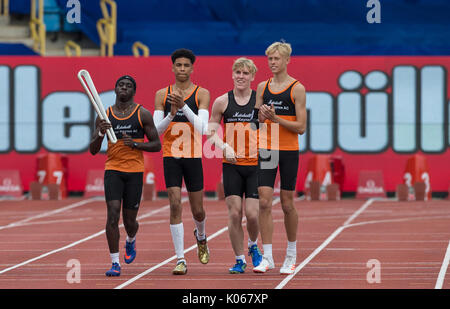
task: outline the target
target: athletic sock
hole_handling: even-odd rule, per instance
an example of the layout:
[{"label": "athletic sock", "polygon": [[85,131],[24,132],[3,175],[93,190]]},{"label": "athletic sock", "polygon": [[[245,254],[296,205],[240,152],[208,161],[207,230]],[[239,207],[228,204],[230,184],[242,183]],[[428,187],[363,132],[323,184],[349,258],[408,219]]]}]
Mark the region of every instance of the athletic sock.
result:
[{"label": "athletic sock", "polygon": [[201,222],[194,219],[193,219],[195,223],[197,231],[197,235],[196,235],[198,240],[200,241],[205,239],[206,238],[205,229],[205,224],[206,218],[202,221]]},{"label": "athletic sock", "polygon": [[180,224],[170,225],[170,229],[174,246],[176,255],[178,259],[184,258],[184,230],[183,223],[178,223]]},{"label": "athletic sock", "polygon": [[235,260],[240,260],[244,262],[242,263],[246,263],[245,256],[246,255],[242,255],[234,257],[237,259]]},{"label": "athletic sock", "polygon": [[131,239],[128,235],[126,238],[126,241],[129,243],[131,243],[136,240],[136,236],[135,236],[132,238]]},{"label": "athletic sock", "polygon": [[119,252],[115,253],[110,253],[110,255],[112,263],[116,263],[119,264],[120,267],[119,256]]},{"label": "athletic sock", "polygon": [[257,239],[254,241],[252,241],[249,237],[248,240],[248,248],[249,248],[254,245],[257,245],[257,240],[259,239]]},{"label": "athletic sock", "polygon": [[264,251],[263,256],[265,257],[273,260],[272,253],[272,244],[263,244],[263,253]]},{"label": "athletic sock", "polygon": [[290,256],[295,256],[297,255],[296,244],[297,241],[293,241],[293,242],[288,241],[287,250],[286,249],[286,254]]}]

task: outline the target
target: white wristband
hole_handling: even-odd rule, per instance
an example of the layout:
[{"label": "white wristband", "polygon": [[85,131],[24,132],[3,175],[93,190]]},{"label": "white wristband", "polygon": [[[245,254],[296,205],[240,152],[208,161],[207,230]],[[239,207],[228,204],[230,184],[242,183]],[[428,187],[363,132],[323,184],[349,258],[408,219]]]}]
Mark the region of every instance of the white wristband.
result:
[{"label": "white wristband", "polygon": [[104,133],[103,135],[99,129],[98,134],[100,137],[104,137]]}]

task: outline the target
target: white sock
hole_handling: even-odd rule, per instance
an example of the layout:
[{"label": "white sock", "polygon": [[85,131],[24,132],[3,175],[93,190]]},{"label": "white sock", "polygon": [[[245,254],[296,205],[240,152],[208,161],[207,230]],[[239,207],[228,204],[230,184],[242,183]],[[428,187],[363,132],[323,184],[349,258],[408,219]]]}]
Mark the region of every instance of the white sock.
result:
[{"label": "white sock", "polygon": [[112,263],[116,263],[120,265],[119,258],[119,252],[115,253],[110,253],[110,258],[111,256]]},{"label": "white sock", "polygon": [[292,242],[288,241],[287,250],[286,249],[286,254],[290,256],[296,256],[297,254],[296,245],[296,241]]},{"label": "white sock", "polygon": [[179,223],[181,224],[170,225],[170,229],[174,246],[176,255],[178,259],[184,258],[184,230],[183,223]]},{"label": "white sock", "polygon": [[135,242],[136,236],[132,238],[131,239],[128,235],[126,238],[126,240],[128,243],[132,243],[134,240]]},{"label": "white sock", "polygon": [[197,231],[197,239],[200,240],[204,240],[206,238],[205,229],[205,225],[206,217],[204,220],[200,222],[194,219],[193,219],[195,223]]},{"label": "white sock", "polygon": [[257,239],[254,241],[252,241],[249,237],[248,240],[248,248],[249,248],[254,245],[257,245]]},{"label": "white sock", "polygon": [[263,244],[263,256],[270,259],[273,259],[272,254],[272,244]]},{"label": "white sock", "polygon": [[246,263],[245,256],[246,255],[242,255],[234,257],[237,259],[235,260],[241,260],[245,263]]}]

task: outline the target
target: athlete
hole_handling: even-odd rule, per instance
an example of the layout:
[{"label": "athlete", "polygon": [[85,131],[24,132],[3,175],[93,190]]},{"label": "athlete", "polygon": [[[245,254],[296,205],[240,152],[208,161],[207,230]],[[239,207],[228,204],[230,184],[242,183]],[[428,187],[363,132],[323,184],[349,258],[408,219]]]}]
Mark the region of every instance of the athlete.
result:
[{"label": "athlete", "polygon": [[172,272],[176,275],[183,275],[187,273],[187,264],[184,254],[184,227],[182,219],[181,191],[183,179],[187,189],[191,210],[195,225],[194,234],[196,238],[198,258],[202,264],[207,264],[209,260],[209,250],[207,244],[206,230],[205,226],[206,216],[203,206],[203,179],[202,156],[202,135],[206,133],[208,124],[210,95],[209,91],[194,84],[190,78],[196,58],[193,52],[187,49],[179,49],[171,54],[172,70],[175,76],[175,83],[156,92],[154,118],[159,135],[163,134],[163,163],[165,182],[168,194],[170,206],[170,229],[177,259],[176,265]]},{"label": "athlete", "polygon": [[[248,253],[252,259],[253,266],[258,266],[262,259],[262,255],[257,245],[257,239],[259,231],[259,226],[258,222],[259,210],[257,178],[258,163],[257,144],[257,131],[251,127],[256,99],[256,91],[251,89],[251,83],[254,79],[257,69],[252,60],[245,58],[240,58],[234,61],[232,69],[232,77],[234,84],[234,89],[218,97],[213,104],[208,129],[209,140],[223,150],[223,180],[226,204],[228,209],[228,229],[230,239],[237,263],[228,271],[233,274],[244,273],[247,265],[244,253],[244,234],[242,223],[244,206],[247,221],[248,243]],[[217,133],[223,117],[225,129],[223,141]]]},{"label": "athlete", "polygon": [[[121,207],[123,207],[123,221],[127,236],[125,244],[125,251],[124,260],[126,264],[132,263],[136,256],[136,235],[139,225],[136,219],[141,199],[143,182],[144,164],[143,151],[150,152],[158,152],[162,149],[159,137],[150,112],[139,104],[133,102],[136,91],[136,82],[131,76],[125,75],[118,79],[115,86],[116,99],[115,104],[107,109],[107,113],[110,123],[105,120],[96,119],[94,132],[90,145],[90,152],[94,155],[99,152],[106,131],[112,127],[118,140],[115,145],[108,141],[107,158],[105,165],[104,184],[107,209],[106,235],[113,267],[106,272],[106,276],[120,276],[121,270],[119,259],[119,242],[120,236],[118,224],[120,216]],[[147,136],[148,142],[144,141]]]},{"label": "athlete", "polygon": [[296,246],[297,238],[298,215],[294,205],[294,196],[299,160],[298,134],[303,134],[306,129],[307,114],[306,109],[306,93],[303,85],[288,74],[287,68],[292,50],[289,43],[281,42],[275,42],[267,48],[266,53],[268,64],[273,76],[266,81],[262,82],[258,85],[255,108],[259,109],[258,118],[260,123],[259,130],[259,165],[258,186],[260,213],[259,220],[264,253],[262,261],[259,266],[254,268],[254,272],[263,273],[275,267],[272,254],[272,237],[273,231],[272,204],[274,184],[278,168],[280,173],[281,189],[280,196],[281,204],[284,215],[284,223],[288,241],[285,259],[279,273],[292,274],[295,269],[297,250]]}]

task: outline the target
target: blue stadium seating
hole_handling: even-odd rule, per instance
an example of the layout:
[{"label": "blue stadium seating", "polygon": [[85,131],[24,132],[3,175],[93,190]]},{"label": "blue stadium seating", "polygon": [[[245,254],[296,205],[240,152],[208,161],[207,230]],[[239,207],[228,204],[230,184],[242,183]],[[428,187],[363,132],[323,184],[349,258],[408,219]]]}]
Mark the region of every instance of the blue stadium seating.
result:
[{"label": "blue stadium seating", "polygon": [[0,43],[0,56],[18,55],[25,56],[33,56],[38,55],[37,53],[23,44],[15,43]]},{"label": "blue stadium seating", "polygon": [[[381,0],[381,24],[369,24],[366,19],[366,14],[371,9],[366,7],[367,0],[280,0],[275,2],[266,0],[229,0],[225,1],[203,0],[174,0],[170,1],[150,0],[116,0],[118,7],[118,29],[115,55],[132,55],[131,46],[137,40],[149,45],[152,55],[165,55],[180,47],[192,48],[199,55],[263,55],[266,46],[276,40],[284,39],[292,44],[294,55],[450,55],[450,19],[447,14],[450,10],[450,0]],[[95,23],[102,16],[98,0],[80,0],[82,12],[82,22],[77,27],[95,42],[100,43]],[[12,11],[22,1],[29,3],[29,0],[15,0],[11,6]],[[61,8],[66,10],[67,0],[56,0]]]}]

